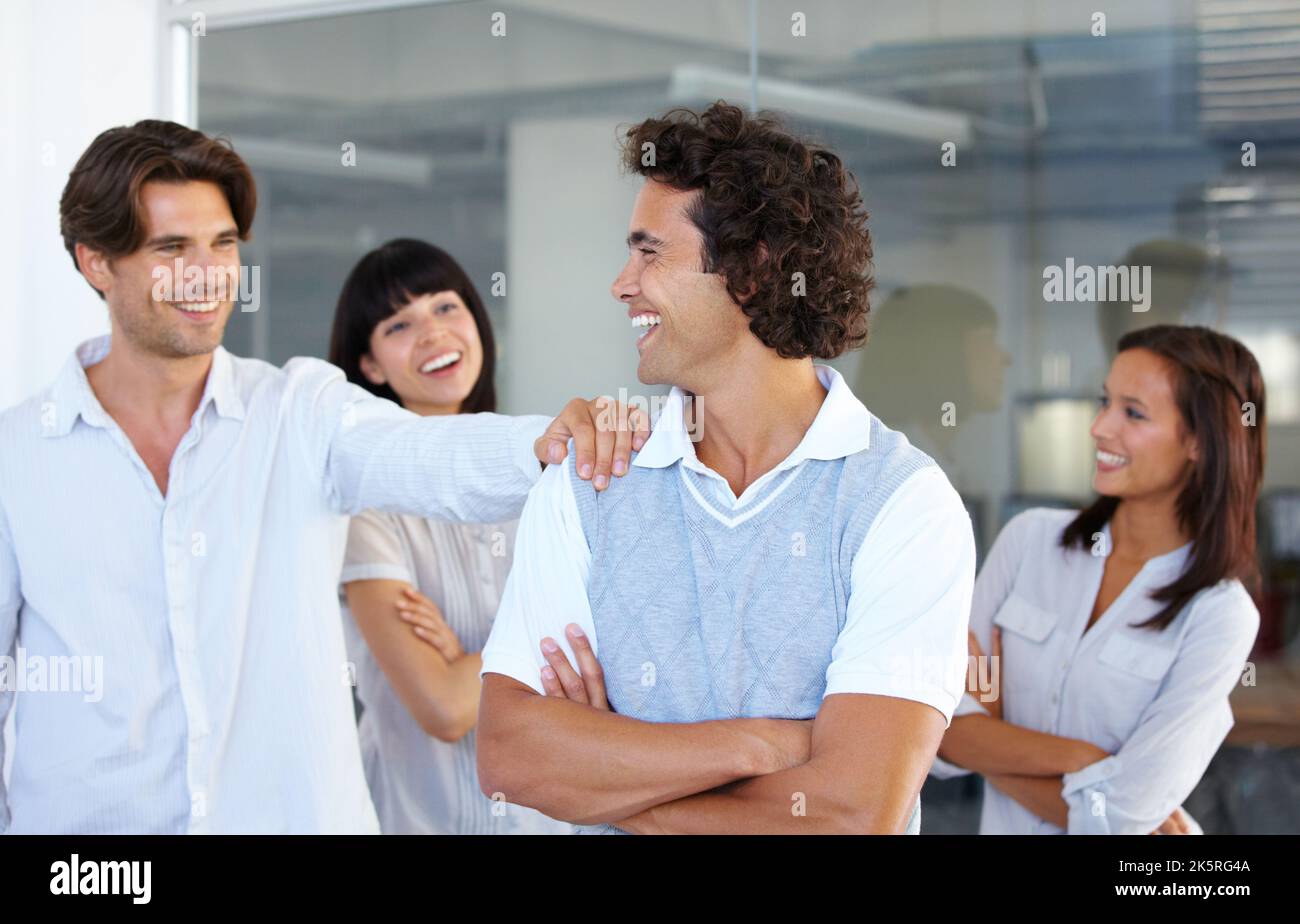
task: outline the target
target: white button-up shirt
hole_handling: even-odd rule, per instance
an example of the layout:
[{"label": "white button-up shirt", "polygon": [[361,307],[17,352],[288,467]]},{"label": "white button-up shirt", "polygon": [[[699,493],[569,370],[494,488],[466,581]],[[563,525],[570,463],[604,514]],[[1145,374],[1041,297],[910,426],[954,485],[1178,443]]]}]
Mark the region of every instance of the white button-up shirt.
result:
[{"label": "white button-up shirt", "polygon": [[83,370],[108,354],[108,337],[83,343],[48,390],[0,415],[0,648],[0,720],[15,707],[15,743],[8,792],[0,785],[0,831],[54,833],[378,832],[362,769],[337,592],[349,515],[369,507],[487,523],[516,518],[540,470],[531,447],[550,419],[482,414],[421,418],[346,382],[340,370],[319,360],[294,358],[283,369],[216,350],[200,404],[170,463],[167,495],[162,493],[125,434],[98,402]]},{"label": "white button-up shirt", "polygon": [[[1001,627],[1003,720],[1031,730],[1089,741],[1113,755],[1063,777],[1062,796],[1068,806],[1068,833],[1150,834],[1189,796],[1234,722],[1227,698],[1241,675],[1258,630],[1259,614],[1240,581],[1227,580],[1201,591],[1163,631],[1133,628],[1163,608],[1149,593],[1175,580],[1186,565],[1190,545],[1149,560],[1093,626],[1085,632],[1112,543],[1108,524],[1092,549],[1062,549],[1058,540],[1075,511],[1036,509],[1019,514],[1004,527],[977,578],[970,624],[986,654],[991,651],[993,624]],[[1065,833],[985,782],[981,834]],[[943,779],[969,772],[938,758],[930,773]],[[987,711],[968,694],[957,708],[956,717]]]}]

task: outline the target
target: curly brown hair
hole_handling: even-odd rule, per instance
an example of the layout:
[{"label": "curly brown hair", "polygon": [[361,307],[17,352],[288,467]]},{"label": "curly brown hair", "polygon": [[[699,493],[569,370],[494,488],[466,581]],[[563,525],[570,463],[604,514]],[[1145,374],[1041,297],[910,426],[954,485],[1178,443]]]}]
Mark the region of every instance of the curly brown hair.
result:
[{"label": "curly brown hair", "polygon": [[702,191],[687,214],[703,236],[703,271],[723,274],[729,293],[750,319],[750,331],[783,358],[831,358],[867,342],[872,246],[858,184],[839,157],[826,148],[792,135],[773,117],[750,115],[720,99],[701,113],[679,108],[628,128],[622,143],[623,169],[682,191]]}]

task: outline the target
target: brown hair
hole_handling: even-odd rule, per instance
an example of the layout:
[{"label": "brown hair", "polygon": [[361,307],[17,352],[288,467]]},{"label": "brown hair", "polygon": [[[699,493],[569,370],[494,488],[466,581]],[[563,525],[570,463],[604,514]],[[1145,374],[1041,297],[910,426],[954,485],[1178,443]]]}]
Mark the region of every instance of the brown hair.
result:
[{"label": "brown hair", "polygon": [[[823,147],[791,136],[772,118],[749,116],[738,107],[719,101],[700,113],[678,108],[627,129],[623,143],[623,168],[681,191],[701,191],[688,216],[703,236],[703,271],[724,274],[729,293],[750,319],[750,331],[784,358],[832,358],[867,341],[872,244],[857,183],[838,156]],[[797,279],[804,281],[804,294],[795,294]],[[759,244],[766,246],[767,259],[761,257]]]},{"label": "brown hair", "polygon": [[[1140,626],[1164,629],[1200,590],[1232,577],[1252,582],[1259,578],[1256,560],[1256,503],[1263,475],[1266,452],[1265,393],[1261,372],[1253,354],[1238,341],[1203,326],[1156,325],[1130,332],[1119,340],[1118,350],[1145,349],[1168,360],[1174,372],[1175,398],[1185,426],[1196,441],[1200,455],[1175,504],[1181,528],[1194,538],[1187,566],[1175,581],[1151,593],[1152,598],[1166,605]],[[1061,546],[1087,548],[1093,535],[1109,521],[1121,498],[1102,495],[1064,529]],[[1250,405],[1255,413],[1249,424],[1243,419]]]},{"label": "brown hair", "polygon": [[228,202],[241,240],[247,240],[256,209],[256,186],[248,166],[225,139],[215,139],[174,122],[145,119],[132,125],[109,129],[98,135],[74,165],[60,200],[60,229],[68,252],[77,266],[75,247],[80,242],[113,258],[132,253],[143,243],[145,233],[140,192],[146,182],[212,181],[222,189]]}]

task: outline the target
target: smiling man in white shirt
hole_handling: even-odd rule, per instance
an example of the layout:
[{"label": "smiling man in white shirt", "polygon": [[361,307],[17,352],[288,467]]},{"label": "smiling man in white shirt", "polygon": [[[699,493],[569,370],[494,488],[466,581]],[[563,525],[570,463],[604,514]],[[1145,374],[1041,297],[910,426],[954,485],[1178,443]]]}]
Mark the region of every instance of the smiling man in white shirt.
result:
[{"label": "smiling man in white shirt", "polygon": [[[107,302],[112,335],[82,344],[50,387],[0,416],[0,676],[0,723],[16,701],[16,732],[9,792],[0,784],[0,833],[379,832],[362,770],[336,589],[350,514],[369,508],[488,523],[517,516],[545,458],[558,463],[571,436],[580,468],[603,488],[644,435],[601,425],[603,402],[572,401],[558,419],[485,414],[423,419],[346,382],[342,371],[317,359],[293,359],[283,368],[229,354],[219,344],[231,310],[239,249],[253,222],[256,194],[249,168],[228,146],[175,123],[148,121],[102,133],[77,162],[61,199],[62,235],[78,269]],[[74,683],[54,682],[48,668],[87,659],[103,669],[96,700]],[[158,287],[178,258],[198,269],[207,289],[165,292]],[[45,673],[39,685],[15,676],[11,662]]]},{"label": "smiling man in white shirt", "polygon": [[638,332],[639,379],[674,386],[655,430],[624,479],[597,496],[566,465],[546,471],[523,511],[511,575],[484,655],[479,740],[480,783],[486,793],[604,833],[918,832],[919,790],[962,691],[974,561],[971,524],[956,492],[934,462],[870,414],[831,367],[814,364],[865,341],[871,247],[857,186],[834,153],[793,138],[778,125],[719,102],[700,116],[680,110],[628,130],[623,165],[646,177],[630,221],[629,260],[612,288]]}]

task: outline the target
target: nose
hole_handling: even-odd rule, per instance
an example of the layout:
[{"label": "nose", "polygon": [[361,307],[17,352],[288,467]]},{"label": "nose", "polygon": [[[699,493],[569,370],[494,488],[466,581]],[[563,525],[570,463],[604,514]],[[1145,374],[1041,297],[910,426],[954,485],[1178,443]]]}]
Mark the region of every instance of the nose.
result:
[{"label": "nose", "polygon": [[635,258],[631,254],[621,271],[614,281],[611,287],[611,293],[616,300],[626,302],[638,295],[640,291],[639,286],[639,274]]},{"label": "nose", "polygon": [[199,243],[186,258],[186,267],[192,267],[203,275],[205,296],[228,300],[236,299],[239,286],[239,262],[238,249],[234,247],[234,253],[219,251],[210,245]]},{"label": "nose", "polygon": [[1115,408],[1102,406],[1098,410],[1090,428],[1090,434],[1094,441],[1100,443],[1109,441],[1114,433],[1113,418],[1110,412]]}]

